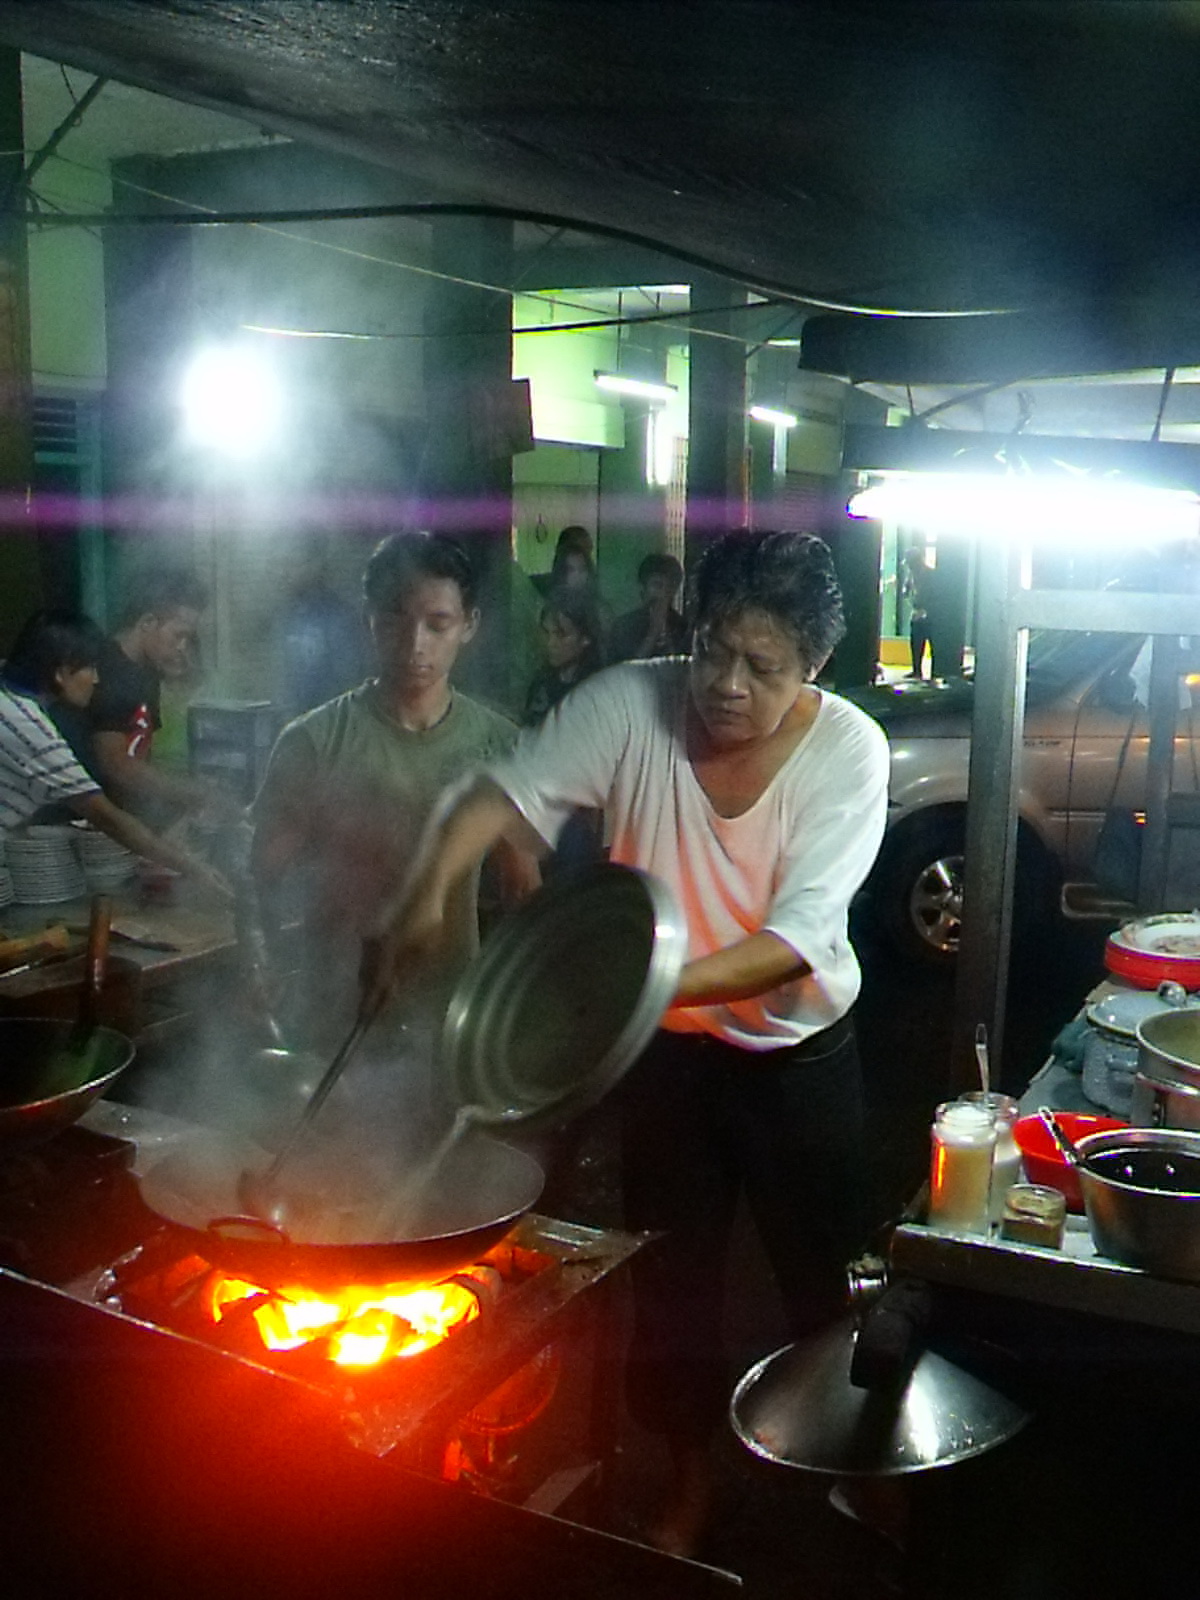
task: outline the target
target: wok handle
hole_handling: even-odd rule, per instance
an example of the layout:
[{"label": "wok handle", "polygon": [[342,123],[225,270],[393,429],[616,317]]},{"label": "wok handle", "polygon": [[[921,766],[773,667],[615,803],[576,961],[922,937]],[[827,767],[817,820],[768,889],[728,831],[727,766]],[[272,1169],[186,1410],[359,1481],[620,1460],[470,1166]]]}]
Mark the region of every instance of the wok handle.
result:
[{"label": "wok handle", "polygon": [[258,1236],[254,1242],[269,1242],[280,1247],[292,1247],[293,1241],[284,1229],[266,1219],[249,1214],[240,1213],[221,1216],[211,1220],[205,1225],[208,1231],[229,1242],[244,1242],[246,1234],[250,1233]]}]

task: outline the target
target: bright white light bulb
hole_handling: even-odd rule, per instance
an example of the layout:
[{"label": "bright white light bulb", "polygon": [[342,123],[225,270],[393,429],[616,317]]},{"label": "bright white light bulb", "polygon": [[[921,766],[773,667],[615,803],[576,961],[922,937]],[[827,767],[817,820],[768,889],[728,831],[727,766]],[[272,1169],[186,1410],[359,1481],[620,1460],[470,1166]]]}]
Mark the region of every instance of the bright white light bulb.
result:
[{"label": "bright white light bulb", "polygon": [[278,432],[281,408],[279,388],[273,372],[258,354],[235,346],[213,346],[197,354],[185,376],[182,398],[188,436],[193,443],[234,456],[248,457],[262,449]]},{"label": "bright white light bulb", "polygon": [[997,537],[1014,534],[1052,543],[1170,541],[1200,536],[1200,498],[1193,492],[1112,480],[964,474],[897,475],[852,496],[846,509],[853,516],[900,523],[943,535],[965,534]]},{"label": "bright white light bulb", "polygon": [[799,419],[796,414],[782,410],[759,405],[749,407],[749,415],[756,420],[773,425],[779,428],[790,429],[796,427]]}]

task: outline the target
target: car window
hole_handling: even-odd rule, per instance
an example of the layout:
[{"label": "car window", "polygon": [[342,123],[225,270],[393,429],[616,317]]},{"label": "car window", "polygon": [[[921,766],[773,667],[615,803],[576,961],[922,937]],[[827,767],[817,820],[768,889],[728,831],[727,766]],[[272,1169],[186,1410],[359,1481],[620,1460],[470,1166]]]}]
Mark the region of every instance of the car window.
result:
[{"label": "car window", "polygon": [[[1046,703],[1073,687],[1087,684],[1100,676],[1108,680],[1127,677],[1139,650],[1146,642],[1145,635],[1052,630],[1038,630],[1031,633],[1028,653],[1026,697],[1030,705]],[[1134,689],[1126,682],[1121,685],[1121,698],[1133,703]]]}]

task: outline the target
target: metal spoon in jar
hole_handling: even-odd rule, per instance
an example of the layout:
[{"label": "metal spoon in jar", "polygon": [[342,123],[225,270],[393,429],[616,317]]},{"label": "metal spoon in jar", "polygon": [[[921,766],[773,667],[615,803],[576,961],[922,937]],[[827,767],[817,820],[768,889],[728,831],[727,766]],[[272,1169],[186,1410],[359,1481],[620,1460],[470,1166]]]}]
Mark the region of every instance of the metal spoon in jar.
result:
[{"label": "metal spoon in jar", "polygon": [[990,1104],[987,1098],[990,1088],[989,1052],[986,1025],[981,1021],[976,1027],[974,1046],[982,1091],[985,1105]]}]

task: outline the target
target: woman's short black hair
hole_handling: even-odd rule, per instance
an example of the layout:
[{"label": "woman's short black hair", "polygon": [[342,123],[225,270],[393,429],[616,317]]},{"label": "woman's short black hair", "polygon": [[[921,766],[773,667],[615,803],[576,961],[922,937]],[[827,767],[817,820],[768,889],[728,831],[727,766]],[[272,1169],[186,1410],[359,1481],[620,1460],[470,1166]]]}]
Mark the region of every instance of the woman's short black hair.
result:
[{"label": "woman's short black hair", "polygon": [[73,671],[97,664],[105,641],[103,632],[93,619],[80,612],[60,609],[39,611],[28,618],[22,627],[5,661],[3,672],[4,680],[13,687],[31,694],[51,693],[57,688],[56,675],[61,670]]},{"label": "woman's short black hair", "polygon": [[793,640],[807,671],[819,671],[846,632],[842,596],[829,547],[816,535],[766,530],[740,530],[725,534],[705,549],[695,569],[692,582],[692,614],[697,629],[712,628],[752,610],[765,613],[785,628]]},{"label": "woman's short black hair", "polygon": [[449,536],[426,532],[398,532],[384,539],[376,548],[367,562],[363,583],[365,603],[371,611],[382,612],[396,609],[412,586],[425,579],[445,579],[457,583],[465,612],[472,610],[476,604],[477,580],[474,568],[463,546]]}]

